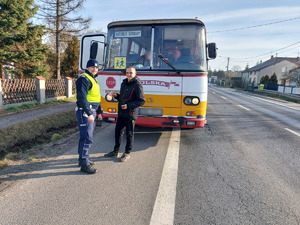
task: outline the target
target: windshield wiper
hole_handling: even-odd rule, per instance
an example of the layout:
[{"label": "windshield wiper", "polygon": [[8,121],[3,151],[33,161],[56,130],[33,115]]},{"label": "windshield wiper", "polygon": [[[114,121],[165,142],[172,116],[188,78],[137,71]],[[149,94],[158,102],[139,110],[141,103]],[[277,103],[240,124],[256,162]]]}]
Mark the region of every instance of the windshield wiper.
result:
[{"label": "windshield wiper", "polygon": [[180,74],[180,70],[179,72],[172,64],[168,62],[168,60],[163,57],[163,56],[159,54],[158,57],[165,63],[175,71],[176,71],[177,74]]}]

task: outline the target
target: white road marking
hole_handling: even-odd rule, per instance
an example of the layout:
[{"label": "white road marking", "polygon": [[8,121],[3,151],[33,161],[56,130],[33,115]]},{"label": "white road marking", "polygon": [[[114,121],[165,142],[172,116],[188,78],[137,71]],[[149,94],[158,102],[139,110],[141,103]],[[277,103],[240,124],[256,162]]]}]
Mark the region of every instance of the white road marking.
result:
[{"label": "white road marking", "polygon": [[300,137],[300,134],[288,128],[283,128],[286,130]]},{"label": "white road marking", "polygon": [[241,105],[237,105],[240,107],[244,109],[249,111],[250,109],[247,108]]},{"label": "white road marking", "polygon": [[228,99],[226,97],[222,96],[220,96],[224,99]]},{"label": "white road marking", "polygon": [[215,94],[216,94],[216,92],[212,92]]},{"label": "white road marking", "polygon": [[173,130],[170,139],[166,157],[159,188],[157,195],[151,218],[150,225],[162,225],[160,224],[169,225],[173,225],[174,223],[175,204],[176,196],[177,179],[178,165],[179,154],[180,136],[180,130]]}]

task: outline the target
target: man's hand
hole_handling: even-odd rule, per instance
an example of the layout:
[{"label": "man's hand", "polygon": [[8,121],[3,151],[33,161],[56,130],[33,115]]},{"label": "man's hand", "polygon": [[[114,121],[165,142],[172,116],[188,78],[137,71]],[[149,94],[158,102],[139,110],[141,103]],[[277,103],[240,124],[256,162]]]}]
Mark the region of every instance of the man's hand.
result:
[{"label": "man's hand", "polygon": [[102,120],[102,114],[98,114],[98,120]]},{"label": "man's hand", "polygon": [[125,105],[121,105],[122,110],[123,109],[127,109],[127,104],[123,104]]},{"label": "man's hand", "polygon": [[93,115],[89,115],[91,116],[88,116],[88,120],[91,124],[92,123],[96,120],[95,119]]}]

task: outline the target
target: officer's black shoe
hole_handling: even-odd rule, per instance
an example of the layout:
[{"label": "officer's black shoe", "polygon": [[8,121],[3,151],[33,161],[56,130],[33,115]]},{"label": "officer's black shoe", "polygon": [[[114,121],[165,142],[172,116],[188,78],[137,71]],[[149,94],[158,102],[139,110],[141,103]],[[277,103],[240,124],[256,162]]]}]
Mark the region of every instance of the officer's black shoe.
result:
[{"label": "officer's black shoe", "polygon": [[[95,163],[93,161],[89,160],[90,165],[92,165],[92,167]],[[78,167],[81,167],[80,163],[78,163]]]},{"label": "officer's black shoe", "polygon": [[92,166],[90,165],[86,166],[82,166],[80,170],[80,171],[84,172],[88,174],[92,174],[96,173],[97,170]]}]

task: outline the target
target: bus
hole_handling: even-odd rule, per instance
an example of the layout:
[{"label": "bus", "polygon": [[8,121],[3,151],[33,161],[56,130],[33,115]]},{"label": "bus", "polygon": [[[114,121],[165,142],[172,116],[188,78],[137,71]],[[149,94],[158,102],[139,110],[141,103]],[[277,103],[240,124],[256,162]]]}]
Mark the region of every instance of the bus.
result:
[{"label": "bus", "polygon": [[216,58],[216,43],[207,43],[205,26],[203,22],[197,19],[154,19],[149,20],[114,21],[108,24],[106,33],[86,34],[81,37],[79,68],[79,74],[84,73],[86,63],[90,58],[98,60],[100,68],[97,78],[101,88],[101,102],[103,121],[115,123],[117,119],[117,102],[107,94],[113,92],[119,92],[121,83],[126,77],[125,71],[128,66],[134,66],[143,86],[145,97],[145,105],[139,109],[139,115],[135,125],[154,127],[203,128],[206,122],[208,82],[208,60]]}]

